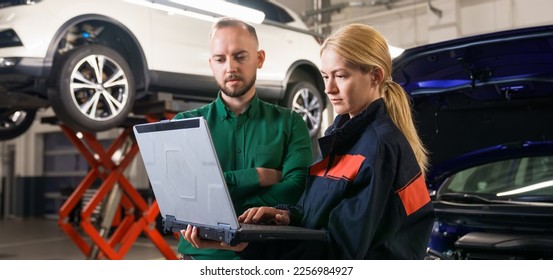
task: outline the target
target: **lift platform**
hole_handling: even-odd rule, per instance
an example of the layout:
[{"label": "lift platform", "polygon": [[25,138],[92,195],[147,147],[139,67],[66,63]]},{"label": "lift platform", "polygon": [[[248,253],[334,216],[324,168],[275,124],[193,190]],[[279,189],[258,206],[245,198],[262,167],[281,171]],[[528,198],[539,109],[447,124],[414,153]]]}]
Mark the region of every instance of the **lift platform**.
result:
[{"label": "lift platform", "polygon": [[[123,259],[138,237],[143,233],[150,239],[166,259],[177,259],[175,252],[171,249],[160,232],[156,229],[156,220],[159,214],[159,208],[155,200],[149,204],[125,176],[124,172],[139,151],[132,130],[133,125],[140,123],[158,121],[162,119],[171,119],[176,112],[191,109],[190,104],[181,104],[177,106],[173,100],[160,100],[146,107],[155,108],[141,117],[129,117],[122,127],[118,135],[106,149],[93,133],[76,131],[58,121],[57,117],[44,117],[41,122],[59,125],[63,133],[78,150],[90,165],[90,169],[86,175],[73,192],[62,205],[59,211],[59,226],[89,259]],[[92,190],[94,194],[82,208],[80,214],[79,228],[69,222],[69,216],[83,200],[83,196]],[[97,208],[101,209],[101,222],[94,221],[93,214]],[[99,179],[102,184],[97,188],[91,188]],[[85,241],[85,235],[89,237],[92,243]]]}]

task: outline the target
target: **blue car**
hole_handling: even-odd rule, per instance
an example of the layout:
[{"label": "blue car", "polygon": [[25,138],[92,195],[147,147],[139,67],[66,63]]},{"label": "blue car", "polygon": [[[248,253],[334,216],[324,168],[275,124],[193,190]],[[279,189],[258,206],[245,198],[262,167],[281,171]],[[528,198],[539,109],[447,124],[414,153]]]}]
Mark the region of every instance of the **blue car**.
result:
[{"label": "blue car", "polygon": [[394,60],[393,79],[403,86],[412,99],[417,127],[430,155],[431,168],[426,178],[436,211],[436,220],[429,246],[429,259],[553,259],[553,26],[539,26],[462,38],[409,49]]}]

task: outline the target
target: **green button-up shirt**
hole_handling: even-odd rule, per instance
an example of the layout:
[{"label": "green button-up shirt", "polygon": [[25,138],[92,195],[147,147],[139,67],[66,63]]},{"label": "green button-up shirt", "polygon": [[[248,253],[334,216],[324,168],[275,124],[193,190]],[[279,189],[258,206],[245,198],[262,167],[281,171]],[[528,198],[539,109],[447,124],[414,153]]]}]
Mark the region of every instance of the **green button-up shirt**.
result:
[{"label": "green button-up shirt", "polygon": [[[307,127],[301,116],[289,109],[265,102],[255,96],[245,112],[237,116],[224,104],[219,93],[218,97],[214,102],[197,109],[177,114],[174,119],[202,116],[207,120],[217,153],[234,206],[237,215],[241,214],[250,207],[261,206],[275,206],[280,203],[295,204],[303,192],[308,167],[313,161],[311,142]],[[194,248],[181,237],[178,249],[180,253],[192,256],[197,259],[224,259],[235,258],[234,253],[229,251],[211,250]],[[269,187],[260,187],[256,167],[262,167],[282,170],[282,178],[280,182]]]}]

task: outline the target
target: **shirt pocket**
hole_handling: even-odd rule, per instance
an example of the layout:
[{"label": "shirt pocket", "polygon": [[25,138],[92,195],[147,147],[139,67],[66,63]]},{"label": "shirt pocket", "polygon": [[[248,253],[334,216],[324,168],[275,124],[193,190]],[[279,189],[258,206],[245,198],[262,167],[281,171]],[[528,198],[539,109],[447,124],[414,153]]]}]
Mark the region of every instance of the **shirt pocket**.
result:
[{"label": "shirt pocket", "polygon": [[311,185],[309,192],[310,199],[311,199],[310,203],[321,206],[323,205],[328,206],[337,204],[343,198],[343,194],[346,187],[349,183],[348,181],[341,179],[320,178],[317,182]]},{"label": "shirt pocket", "polygon": [[259,145],[255,154],[254,162],[256,167],[261,167],[277,169],[282,169],[282,160],[284,156],[284,151],[282,145]]}]

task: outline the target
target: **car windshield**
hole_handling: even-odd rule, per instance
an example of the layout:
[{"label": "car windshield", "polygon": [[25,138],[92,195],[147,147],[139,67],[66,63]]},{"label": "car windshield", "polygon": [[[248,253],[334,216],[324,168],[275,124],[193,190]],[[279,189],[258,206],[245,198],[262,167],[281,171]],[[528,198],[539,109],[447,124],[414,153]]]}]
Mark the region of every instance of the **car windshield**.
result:
[{"label": "car windshield", "polygon": [[550,201],[553,196],[553,156],[540,156],[538,157],[529,157],[512,159],[494,162],[466,169],[451,176],[446,181],[445,185],[441,187],[438,193],[438,197],[443,196],[459,194],[474,194],[491,199],[501,199],[510,200],[527,199],[531,198],[536,201]]}]

